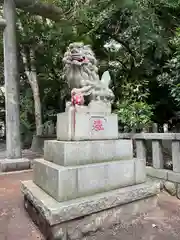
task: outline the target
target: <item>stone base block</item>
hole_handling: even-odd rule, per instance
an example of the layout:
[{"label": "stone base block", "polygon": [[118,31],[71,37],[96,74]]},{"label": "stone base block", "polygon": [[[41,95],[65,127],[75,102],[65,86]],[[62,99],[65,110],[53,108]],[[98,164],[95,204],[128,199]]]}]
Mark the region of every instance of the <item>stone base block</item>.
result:
[{"label": "stone base block", "polygon": [[133,159],[133,151],[132,140],[118,140],[84,141],[62,141],[50,140],[45,142],[44,149],[44,159],[55,163],[59,165],[66,166],[72,166],[104,162],[108,161],[112,161],[126,159]]},{"label": "stone base block", "polygon": [[148,176],[161,179],[168,180],[168,171],[170,170],[164,169],[158,169],[148,166],[147,165],[146,170]]},{"label": "stone base block", "polygon": [[[34,161],[34,182],[41,188],[51,196],[59,202],[77,198],[80,197],[89,196],[93,194],[132,185],[138,183],[145,182],[146,178],[146,174],[139,174],[139,172],[145,173],[145,165],[139,163],[140,159],[126,160],[116,161],[104,163],[93,164],[76,166],[77,167],[65,167],[46,161],[42,159],[38,159]],[[135,181],[138,180],[138,182]]]},{"label": "stone base block", "polygon": [[15,171],[26,170],[31,168],[31,161],[29,159],[21,158],[19,159],[1,159],[0,162],[0,172],[6,172]]},{"label": "stone base block", "polygon": [[153,178],[161,179],[167,181],[173,182],[176,183],[180,183],[180,173],[175,172],[171,170],[163,169],[156,169],[152,167],[146,167],[146,169],[147,175]]},{"label": "stone base block", "polygon": [[160,185],[158,182],[150,181],[143,184],[127,187],[112,191],[95,195],[90,197],[82,198],[60,203],[56,201],[43,191],[31,181],[22,182],[22,190],[25,201],[25,207],[33,220],[37,224],[48,240],[58,239],[67,240],[83,239],[91,233],[99,231],[105,231],[114,224],[124,223],[125,224],[131,221],[141,214],[156,207],[156,203],[157,199],[156,196],[160,191]]},{"label": "stone base block", "polygon": [[168,171],[168,180],[176,183],[180,183],[180,173],[175,172],[171,171]]},{"label": "stone base block", "polygon": [[57,115],[57,125],[56,129],[57,133],[57,140],[64,141],[77,140],[75,141],[90,140],[97,140],[114,139],[118,139],[118,119],[116,114],[101,114],[82,112],[76,112],[75,109],[71,108],[68,112],[61,113]]},{"label": "stone base block", "polygon": [[[139,159],[127,160],[118,161],[103,163],[84,165],[73,167],[63,167],[53,163],[46,161],[43,159],[38,159],[34,161],[34,182],[41,188],[51,196],[59,202],[68,200],[80,197],[88,196],[97,193],[132,185],[134,184],[141,183],[146,181],[145,167]],[[141,174],[138,173],[141,172]]]}]

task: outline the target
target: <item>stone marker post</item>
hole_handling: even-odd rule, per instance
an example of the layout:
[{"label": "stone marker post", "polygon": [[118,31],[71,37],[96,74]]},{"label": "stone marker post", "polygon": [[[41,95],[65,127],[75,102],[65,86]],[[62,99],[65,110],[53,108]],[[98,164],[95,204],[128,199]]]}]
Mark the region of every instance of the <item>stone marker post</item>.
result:
[{"label": "stone marker post", "polygon": [[17,158],[21,158],[21,152],[20,131],[19,100],[18,77],[17,53],[16,32],[16,12],[14,0],[4,0],[4,17],[6,21],[6,26],[4,32],[4,65],[5,87],[5,95],[6,117],[6,138],[7,158],[12,159]]}]

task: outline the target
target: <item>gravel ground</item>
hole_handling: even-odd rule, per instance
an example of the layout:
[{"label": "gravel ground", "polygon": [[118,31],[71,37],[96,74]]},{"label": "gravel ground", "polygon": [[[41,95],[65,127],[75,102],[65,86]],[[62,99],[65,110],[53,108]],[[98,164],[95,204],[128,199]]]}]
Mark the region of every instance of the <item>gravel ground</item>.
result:
[{"label": "gravel ground", "polygon": [[[115,225],[113,228],[109,229],[105,232],[98,232],[91,236],[86,237],[84,240],[154,240],[180,240],[180,202],[177,198],[169,196],[165,193],[161,193],[158,198],[158,207],[149,212],[134,220],[128,225]],[[0,240],[33,240],[38,239],[45,240],[41,234],[38,229],[33,223],[24,209],[23,204],[23,197],[20,191],[20,185],[22,180],[32,179],[32,171],[27,171],[29,172],[11,173],[0,175]]]}]

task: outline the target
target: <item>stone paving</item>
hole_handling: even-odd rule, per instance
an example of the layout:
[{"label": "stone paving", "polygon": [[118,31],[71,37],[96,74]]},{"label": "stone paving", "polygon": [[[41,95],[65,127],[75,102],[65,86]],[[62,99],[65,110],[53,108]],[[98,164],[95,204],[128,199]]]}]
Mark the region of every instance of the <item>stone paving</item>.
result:
[{"label": "stone paving", "polygon": [[[115,226],[104,233],[105,232],[97,232],[97,233],[83,239],[90,240],[180,240],[180,200],[174,197],[169,196],[165,193],[161,193],[159,196],[158,207],[150,212],[145,213],[144,215],[134,220],[128,225],[122,225],[120,224]],[[37,228],[32,222],[28,215],[25,211],[23,205],[23,197],[20,191],[21,180],[25,180],[32,179],[32,171],[26,171],[26,172],[2,174],[0,176],[0,240],[33,240],[37,239],[45,240]]]}]

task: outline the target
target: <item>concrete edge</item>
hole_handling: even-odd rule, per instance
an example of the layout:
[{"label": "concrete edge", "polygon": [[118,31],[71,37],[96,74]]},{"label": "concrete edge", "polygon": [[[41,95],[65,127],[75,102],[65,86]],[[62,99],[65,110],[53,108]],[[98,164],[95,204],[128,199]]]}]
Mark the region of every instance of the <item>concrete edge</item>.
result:
[{"label": "concrete edge", "polygon": [[11,172],[16,171],[27,170],[31,168],[31,160],[24,158],[20,158],[18,159],[0,159],[0,172]]},{"label": "concrete edge", "polygon": [[159,179],[172,182],[176,183],[180,183],[180,173],[172,171],[173,170],[161,169],[156,169],[152,167],[146,166],[146,172],[148,176]]},{"label": "concrete edge", "polygon": [[142,199],[150,197],[155,195],[160,192],[160,183],[156,181],[150,181],[145,183],[119,189],[94,195],[89,197],[79,198],[72,200],[64,202],[58,202],[51,197],[42,190],[30,180],[28,181],[23,181],[22,183],[21,190],[23,194],[26,202],[26,199],[30,201],[34,207],[34,208],[38,210],[50,225],[51,226],[71,220],[110,208],[122,205]]},{"label": "concrete edge", "polygon": [[162,169],[156,169],[152,167],[148,166],[146,166],[146,172],[148,176],[160,179],[168,180],[168,171],[170,170]]},{"label": "concrete edge", "polygon": [[9,175],[15,174],[26,173],[33,172],[33,170],[32,169],[28,169],[26,170],[13,171],[5,172],[0,172],[0,176]]},{"label": "concrete edge", "polygon": [[170,181],[176,183],[180,183],[180,173],[177,173],[172,171],[168,171],[168,181]]}]

